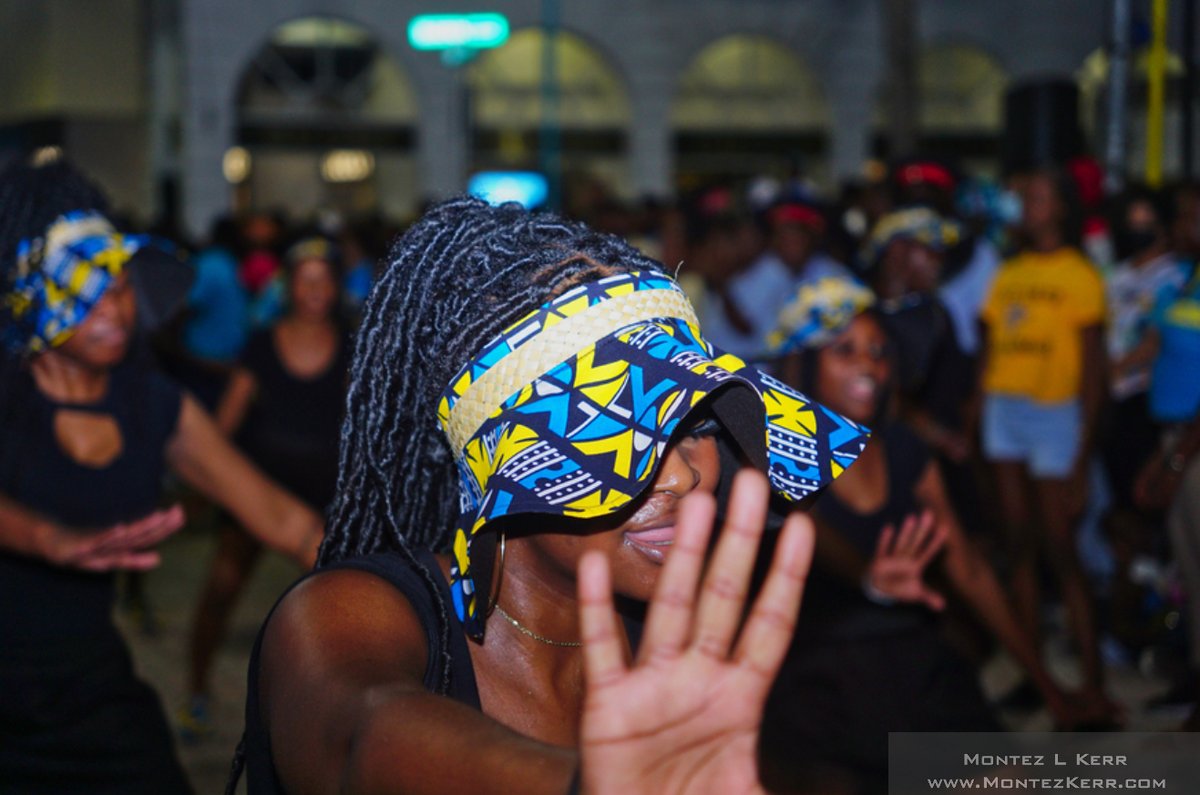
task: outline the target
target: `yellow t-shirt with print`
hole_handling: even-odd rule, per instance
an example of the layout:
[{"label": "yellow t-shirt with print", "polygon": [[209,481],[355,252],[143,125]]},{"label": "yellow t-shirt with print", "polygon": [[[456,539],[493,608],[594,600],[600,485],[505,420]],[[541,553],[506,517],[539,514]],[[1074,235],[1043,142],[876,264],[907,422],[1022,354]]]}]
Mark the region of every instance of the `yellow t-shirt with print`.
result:
[{"label": "yellow t-shirt with print", "polygon": [[1051,252],[1024,252],[1005,262],[998,272],[981,314],[988,327],[987,361],[983,383],[985,393],[1024,397],[1043,403],[1063,402],[1080,396],[1082,368],[1082,329],[1101,323],[1105,315],[1104,284],[1095,267],[1076,249],[1064,247]]}]

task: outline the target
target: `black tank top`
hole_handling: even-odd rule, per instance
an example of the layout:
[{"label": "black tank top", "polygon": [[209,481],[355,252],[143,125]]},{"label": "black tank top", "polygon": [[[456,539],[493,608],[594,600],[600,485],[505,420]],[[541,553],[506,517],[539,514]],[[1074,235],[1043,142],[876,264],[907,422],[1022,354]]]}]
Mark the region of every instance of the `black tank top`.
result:
[{"label": "black tank top", "polygon": [[[61,404],[46,397],[35,388],[27,371],[13,387],[28,397],[24,406],[5,419],[0,435],[0,492],[25,507],[70,527],[103,529],[116,523],[138,519],[158,508],[165,468],[165,448],[176,427],[182,400],[181,390],[164,375],[136,362],[113,369],[106,395],[93,404]],[[10,650],[50,643],[78,643],[112,634],[113,575],[92,573],[58,567],[30,558],[0,551],[0,646]],[[54,417],[59,408],[111,416],[120,429],[124,450],[106,467],[94,468],[77,463],[61,449],[54,432]]]},{"label": "black tank top", "polygon": [[273,330],[267,329],[250,337],[240,364],[254,374],[258,392],[238,434],[237,443],[263,471],[319,512],[323,512],[333,497],[336,486],[341,417],[346,392],[349,357],[347,334],[340,334],[336,354],[325,371],[310,378],[299,378],[288,371],[277,350]]},{"label": "black tank top", "polygon": [[[898,530],[906,517],[919,511],[914,491],[930,460],[930,453],[925,444],[903,424],[894,422],[874,431],[872,444],[884,443],[888,481],[888,492],[884,504],[877,510],[866,514],[858,513],[839,500],[832,490],[825,491],[814,504],[814,512],[823,523],[840,534],[866,560],[872,558],[881,530],[889,523]],[[900,604],[888,606],[877,604],[867,599],[858,583],[848,583],[838,575],[823,570],[815,561],[805,590],[804,603],[798,626],[796,644],[803,645],[801,638],[826,637],[869,637],[906,631],[933,621],[933,613],[921,606]]]},{"label": "black tank top", "polygon": [[[436,585],[449,620],[448,644],[443,643],[440,612],[425,576],[401,555],[384,553],[337,562],[320,570],[354,569],[371,573],[385,580],[402,593],[412,607],[425,631],[428,663],[423,682],[425,688],[477,709],[481,707],[466,635],[453,610],[449,587],[432,553],[416,552],[416,559]],[[245,746],[245,771],[248,795],[284,795],[285,791],[275,770],[268,731],[259,707],[260,690],[258,681],[262,641],[270,614],[255,642],[250,661],[247,692]],[[444,653],[449,655],[449,680],[443,682],[441,664]]]},{"label": "black tank top", "polygon": [[[478,710],[482,709],[465,631],[453,610],[449,586],[434,556],[425,550],[415,553],[416,562],[434,582],[443,604],[447,606],[447,642],[443,641],[440,613],[425,576],[400,554],[383,553],[340,561],[319,570],[351,569],[369,572],[387,581],[403,594],[413,608],[425,632],[428,662],[422,685],[429,691],[440,694]],[[286,791],[279,780],[274,764],[269,735],[260,707],[259,675],[262,639],[272,615],[268,615],[254,645],[249,666],[244,743],[245,772],[248,795],[285,795]],[[621,618],[632,649],[636,655],[645,621],[638,606],[622,605]],[[440,662],[444,653],[449,657],[448,678],[444,680]],[[313,572],[292,585],[288,592],[305,579]]]}]

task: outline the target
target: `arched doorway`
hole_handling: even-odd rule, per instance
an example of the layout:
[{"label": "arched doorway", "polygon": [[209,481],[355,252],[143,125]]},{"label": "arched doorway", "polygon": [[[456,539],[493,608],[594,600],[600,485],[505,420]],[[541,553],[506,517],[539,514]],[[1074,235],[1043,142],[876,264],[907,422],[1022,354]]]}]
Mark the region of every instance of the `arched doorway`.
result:
[{"label": "arched doorway", "polygon": [[[977,46],[959,43],[941,43],[924,47],[918,60],[918,151],[952,160],[971,173],[996,175],[999,168],[1000,149],[1004,123],[1004,95],[1009,83],[1007,74],[997,59]],[[887,155],[883,131],[886,118],[884,103],[877,102],[875,153]]]},{"label": "arched doorway", "polygon": [[743,181],[759,174],[786,178],[797,172],[820,183],[827,179],[826,149],[831,120],[829,107],[818,79],[792,51],[768,37],[738,33],[719,39],[701,50],[682,74],[670,113],[674,137],[677,186],[684,191],[712,181]]},{"label": "arched doorway", "polygon": [[628,181],[627,132],[632,116],[625,81],[600,50],[573,32],[556,31],[552,51],[555,61],[553,86],[545,80],[546,32],[536,27],[514,32],[503,46],[485,52],[467,67],[470,123],[472,128],[471,171],[524,169],[537,170],[543,165],[538,153],[549,130],[557,143],[561,172],[568,194],[575,183],[597,181],[614,194],[621,195]]},{"label": "arched doorway", "polygon": [[412,151],[417,110],[413,91],[402,71],[365,27],[337,18],[314,15],[279,25],[245,70],[238,90],[237,147],[227,159],[227,177],[237,184],[235,207],[283,209],[294,218],[308,218],[317,209],[331,208],[350,215],[378,211],[391,218],[411,213],[418,200],[415,160]]}]

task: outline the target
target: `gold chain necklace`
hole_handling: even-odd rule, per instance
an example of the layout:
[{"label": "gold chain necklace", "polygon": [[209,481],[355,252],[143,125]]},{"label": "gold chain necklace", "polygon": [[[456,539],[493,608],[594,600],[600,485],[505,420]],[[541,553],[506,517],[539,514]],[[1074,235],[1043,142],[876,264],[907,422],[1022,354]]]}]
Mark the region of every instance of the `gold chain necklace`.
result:
[{"label": "gold chain necklace", "polygon": [[541,635],[527,628],[521,624],[501,607],[497,604],[494,604],[494,609],[515,628],[523,634],[545,644],[560,647],[582,647],[581,641],[560,641],[551,639]]}]

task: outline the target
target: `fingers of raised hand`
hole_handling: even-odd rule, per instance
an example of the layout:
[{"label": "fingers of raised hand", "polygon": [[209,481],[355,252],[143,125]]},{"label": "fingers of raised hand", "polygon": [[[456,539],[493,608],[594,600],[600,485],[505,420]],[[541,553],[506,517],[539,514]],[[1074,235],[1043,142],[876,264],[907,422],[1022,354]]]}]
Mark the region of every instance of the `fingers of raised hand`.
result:
[{"label": "fingers of raised hand", "polygon": [[735,651],[735,659],[762,677],[764,688],[770,686],[790,644],[800,606],[804,584],[811,564],[815,534],[811,520],[803,514],[793,513],[788,517],[781,534],[767,579],[752,609]]},{"label": "fingers of raised hand", "polygon": [[580,607],[580,627],[583,650],[585,679],[590,689],[601,689],[618,681],[626,671],[624,649],[618,629],[613,603],[609,565],[604,553],[592,551],[584,554],[579,563],[578,592]]},{"label": "fingers of raised hand", "polygon": [[68,564],[91,571],[106,571],[116,569],[145,570],[156,567],[160,561],[158,553],[147,550],[183,526],[184,514],[181,507],[177,505],[168,509],[157,511],[137,521],[118,524],[98,534],[90,536],[69,536],[68,551],[64,557]]},{"label": "fingers of raised hand", "polygon": [[920,529],[920,521],[917,515],[913,514],[905,518],[897,535],[894,547],[894,554],[898,556],[911,557],[914,544]]},{"label": "fingers of raised hand", "polygon": [[78,568],[89,571],[102,572],[117,570],[132,571],[145,571],[157,567],[161,561],[159,553],[152,551],[129,551],[125,552],[100,553],[79,559],[76,564]]},{"label": "fingers of raised hand", "polygon": [[734,636],[741,621],[750,579],[767,515],[769,487],[765,477],[758,470],[744,469],[735,476],[729,503],[728,514],[701,589],[692,643],[694,648],[707,655],[722,659],[727,656]]},{"label": "fingers of raised hand", "polygon": [[[947,540],[949,533],[948,528],[944,523],[934,521],[929,526],[922,539],[916,553],[916,558],[919,565],[923,567],[941,550]],[[931,517],[933,513],[927,512]]]},{"label": "fingers of raised hand", "polygon": [[893,550],[895,535],[895,530],[892,524],[885,525],[879,536],[875,552],[875,558],[878,559],[890,556]]},{"label": "fingers of raised hand", "polygon": [[697,587],[704,564],[716,510],[715,498],[705,492],[693,492],[681,501],[677,516],[675,541],[667,557],[650,605],[638,661],[675,657],[680,653],[690,634]]},{"label": "fingers of raised hand", "polygon": [[936,612],[943,610],[945,606],[945,599],[940,593],[930,588],[925,587],[921,589],[920,597],[920,601],[930,609]]},{"label": "fingers of raised hand", "polygon": [[128,532],[125,542],[128,548],[133,548],[152,545],[162,540],[180,528],[184,522],[184,514],[180,506],[176,505],[168,509],[157,511],[141,519],[126,525]]}]

